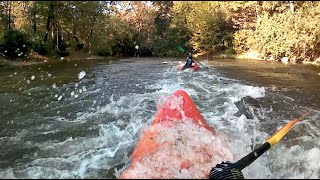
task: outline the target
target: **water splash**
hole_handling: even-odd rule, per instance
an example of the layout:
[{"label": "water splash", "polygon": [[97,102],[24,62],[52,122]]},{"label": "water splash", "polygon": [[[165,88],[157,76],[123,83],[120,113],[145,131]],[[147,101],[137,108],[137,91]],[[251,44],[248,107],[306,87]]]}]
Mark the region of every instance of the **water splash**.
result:
[{"label": "water splash", "polygon": [[80,80],[85,77],[86,73],[85,71],[81,71],[78,75],[78,79]]},{"label": "water splash", "polygon": [[[42,89],[46,91],[32,91],[32,96],[39,95],[39,100],[24,106],[30,113],[9,121],[6,127],[23,127],[16,132],[14,130],[11,134],[20,138],[19,142],[29,141],[28,149],[23,149],[25,158],[17,159],[15,164],[1,169],[0,178],[114,178],[121,170],[127,161],[142,129],[147,128],[152,120],[156,110],[156,104],[162,97],[166,97],[176,90],[183,89],[191,96],[206,121],[218,131],[229,137],[230,143],[230,150],[235,160],[241,158],[260,144],[279,127],[291,119],[274,116],[269,117],[270,113],[277,111],[275,107],[268,107],[256,108],[245,102],[252,117],[245,116],[242,111],[236,115],[240,108],[235,104],[245,97],[249,97],[260,102],[266,99],[270,99],[271,94],[268,88],[249,85],[245,85],[241,82],[226,78],[217,73],[214,68],[204,72],[179,71],[166,65],[160,69],[158,64],[162,65],[162,60],[156,65],[150,61],[142,63],[127,63],[101,66],[94,69],[95,77],[89,76],[83,81],[73,82],[58,88],[51,83]],[[245,178],[319,178],[319,172],[319,130],[318,115],[301,122],[278,144],[243,171]],[[16,147],[7,140],[0,143],[7,147]],[[180,177],[187,177],[191,174],[186,171],[181,171]],[[31,97],[19,96],[24,101],[32,102]],[[142,72],[129,70],[142,67],[146,68]],[[55,100],[64,93],[66,94],[60,102]],[[79,88],[83,89],[81,96],[77,95]],[[9,103],[10,99],[17,100],[17,98],[9,98],[6,105],[18,102]],[[274,104],[289,106],[278,101]],[[134,87],[123,87],[132,83]],[[30,92],[22,90],[25,95]],[[15,109],[21,106],[14,104]],[[72,99],[71,91],[75,92]],[[54,75],[58,78],[56,71]],[[11,94],[7,93],[5,97]]]}]

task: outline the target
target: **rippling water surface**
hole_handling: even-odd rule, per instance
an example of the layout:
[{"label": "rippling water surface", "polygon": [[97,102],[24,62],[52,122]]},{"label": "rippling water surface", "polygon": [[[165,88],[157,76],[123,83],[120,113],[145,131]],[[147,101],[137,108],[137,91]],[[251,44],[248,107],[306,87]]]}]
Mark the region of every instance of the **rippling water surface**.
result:
[{"label": "rippling water surface", "polygon": [[320,116],[320,93],[320,71],[317,67],[302,65],[290,65],[273,62],[224,60],[200,61],[210,69],[197,72],[189,71],[177,71],[178,59],[162,58],[132,58],[109,61],[85,61],[61,62],[49,64],[0,69],[0,178],[116,178],[130,155],[139,136],[140,130],[148,127],[153,118],[158,101],[179,89],[185,90],[192,98],[208,124],[229,137],[232,143],[231,149],[236,159],[240,159],[262,143],[277,130],[294,118],[298,117],[309,109],[313,110],[311,114],[299,123],[276,145],[243,171],[245,178],[320,178]]}]

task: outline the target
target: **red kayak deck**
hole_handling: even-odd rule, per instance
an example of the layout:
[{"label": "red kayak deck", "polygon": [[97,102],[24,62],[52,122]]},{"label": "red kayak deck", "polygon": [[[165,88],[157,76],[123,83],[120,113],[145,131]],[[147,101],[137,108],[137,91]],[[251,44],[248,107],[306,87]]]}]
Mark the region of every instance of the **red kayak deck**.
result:
[{"label": "red kayak deck", "polygon": [[[195,71],[197,71],[201,69],[200,67],[197,63],[191,67],[190,68]],[[178,68],[179,70],[183,70],[182,69],[184,65],[179,65]],[[189,69],[188,67],[187,69]]]},{"label": "red kayak deck", "polygon": [[135,148],[130,158],[131,162],[128,168],[123,171],[119,178],[123,179],[128,178],[132,179],[141,178],[207,178],[212,167],[223,161],[232,161],[233,157],[229,149],[229,143],[227,139],[216,131],[206,123],[196,106],[188,94],[184,90],[179,90],[175,92],[160,106],[150,127],[142,132],[140,139]]}]

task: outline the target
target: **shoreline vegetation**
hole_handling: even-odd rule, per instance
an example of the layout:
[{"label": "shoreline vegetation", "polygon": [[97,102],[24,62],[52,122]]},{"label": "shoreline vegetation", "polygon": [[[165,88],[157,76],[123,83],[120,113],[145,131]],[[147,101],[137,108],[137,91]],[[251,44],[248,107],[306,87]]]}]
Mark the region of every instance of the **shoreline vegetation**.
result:
[{"label": "shoreline vegetation", "polygon": [[[0,68],[4,66],[19,66],[17,67],[26,66],[40,64],[44,64],[52,62],[70,61],[89,60],[104,60],[124,58],[131,58],[127,56],[117,56],[113,57],[109,56],[101,56],[85,54],[81,53],[82,54],[75,54],[65,57],[49,57],[43,56],[36,54],[32,54],[27,58],[18,58],[14,61],[7,59],[3,57],[0,57]],[[307,62],[307,61],[298,62],[290,61],[286,58],[281,59],[283,60],[278,60],[267,58],[262,58],[258,53],[254,52],[247,52],[249,53],[236,54],[238,55],[232,54],[221,54],[217,55],[209,54],[211,55],[205,54],[195,54],[194,56],[200,60],[214,61],[214,59],[231,59],[229,60],[236,59],[250,60],[269,61],[279,61],[286,64],[294,64],[298,63],[315,65],[320,67],[320,58],[319,58],[314,61]],[[179,58],[184,58],[182,57],[176,57]],[[169,58],[173,58],[171,57],[166,57]]]},{"label": "shoreline vegetation", "polygon": [[76,54],[65,57],[61,58],[62,57],[49,57],[38,55],[33,54],[28,57],[30,58],[18,58],[13,61],[9,59],[3,58],[5,57],[0,57],[0,67],[3,66],[26,66],[38,64],[43,64],[52,62],[67,61],[89,60],[106,60],[110,58],[111,57],[98,56],[90,55],[92,56],[82,54],[74,55]]},{"label": "shoreline vegetation", "polygon": [[208,60],[221,59],[241,59],[275,61],[293,64],[298,63],[311,64],[319,66],[320,62],[320,1],[206,1],[202,2],[192,1],[0,1],[0,66],[20,66],[50,62],[67,61],[82,59],[104,59],[124,57],[174,57],[185,58],[186,54],[179,52],[176,47],[180,46],[188,52],[192,52],[194,57]]}]

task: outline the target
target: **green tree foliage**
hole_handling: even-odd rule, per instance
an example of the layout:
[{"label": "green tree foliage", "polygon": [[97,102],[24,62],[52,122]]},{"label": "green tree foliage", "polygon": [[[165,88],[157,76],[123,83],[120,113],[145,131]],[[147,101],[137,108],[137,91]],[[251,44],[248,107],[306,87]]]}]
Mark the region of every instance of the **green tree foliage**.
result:
[{"label": "green tree foliage", "polygon": [[177,54],[171,50],[175,50],[174,44],[170,43],[174,39],[170,39],[171,35],[170,34],[175,31],[173,29],[169,29],[172,20],[171,11],[173,5],[173,1],[153,1],[153,4],[157,10],[156,13],[156,17],[154,18],[154,22],[156,30],[154,37],[154,44],[153,51],[154,55],[168,55],[172,56]]},{"label": "green tree foliage", "polygon": [[225,13],[220,7],[218,2],[204,2],[200,3],[194,2],[192,4],[192,8],[188,14],[189,24],[190,31],[192,31],[192,37],[190,42],[193,46],[194,49],[200,51],[198,52],[207,51],[218,52],[222,52],[228,48],[228,47],[232,48],[233,31],[232,23],[230,19],[228,19]]},{"label": "green tree foliage", "polygon": [[224,11],[227,15],[229,19],[233,22],[233,26],[236,30],[247,29],[255,29],[255,26],[257,19],[261,14],[263,1],[230,1],[228,2],[223,2],[219,5]]},{"label": "green tree foliage", "polygon": [[320,31],[319,27],[320,19],[320,14],[316,12],[318,12],[320,5],[314,7],[312,4],[304,4],[308,7],[299,9],[294,13],[288,9],[285,12],[283,9],[282,13],[275,13],[271,16],[268,12],[258,20],[257,28],[253,36],[249,37],[249,41],[248,45],[251,49],[256,50],[261,53],[265,56],[273,55],[277,59],[281,59],[282,57],[286,57],[300,61],[307,60],[315,59],[320,55],[319,48],[320,43],[319,39]]},{"label": "green tree foliage", "polygon": [[110,38],[108,42],[109,46],[110,55],[128,55],[133,56],[134,54],[134,44],[137,40],[138,32],[134,27],[135,26],[130,26],[127,22],[119,18],[115,17],[110,19],[109,30]]},{"label": "green tree foliage", "polygon": [[240,29],[234,33],[234,41],[233,45],[234,50],[238,53],[243,53],[249,51],[249,45],[248,38],[252,37],[253,36],[255,31],[251,29]]},{"label": "green tree foliage", "polygon": [[[156,55],[179,56],[185,56],[185,54],[181,54],[181,52],[177,50],[177,45],[183,46],[186,51],[190,51],[193,47],[188,43],[191,38],[192,32],[188,29],[187,18],[188,10],[190,6],[188,2],[178,1],[174,1],[173,3],[168,5],[167,8],[170,15],[166,14],[169,22],[168,24],[164,23],[165,27],[162,28],[166,30],[164,32],[160,32],[161,36],[157,37],[154,46],[154,51]],[[161,26],[158,18],[157,30]],[[159,14],[163,14],[160,10]]]},{"label": "green tree foliage", "polygon": [[153,1],[153,5],[154,5],[156,9],[157,7],[156,16],[154,19],[154,23],[156,28],[156,34],[161,38],[165,35],[166,31],[170,25],[171,21],[171,9],[173,5],[173,1]]},{"label": "green tree foliage", "polygon": [[28,48],[43,55],[52,56],[64,56],[70,53],[84,52],[88,54],[108,56],[113,55],[119,55],[130,56],[134,55],[134,48],[137,44],[140,48],[141,56],[153,55],[160,56],[186,56],[177,49],[177,45],[182,46],[185,50],[200,53],[225,53],[235,51],[241,53],[251,51],[257,51],[266,57],[271,56],[280,59],[285,56],[296,60],[313,60],[319,56],[319,16],[320,10],[319,1],[191,1],[1,1],[0,6],[0,35],[3,40],[5,34],[12,29],[25,33],[31,43]]},{"label": "green tree foliage", "polygon": [[[228,48],[228,47],[232,48],[232,44],[233,34],[234,29],[231,21],[223,11],[220,7],[220,2],[183,2],[179,1],[173,3],[172,10],[172,18],[170,28],[168,28],[166,36],[163,44],[161,48],[165,48],[167,53],[171,51],[167,49],[179,45],[183,46],[188,51],[199,52],[201,53],[210,51],[215,52],[222,52]],[[170,35],[174,35],[177,40],[169,41],[165,40],[171,39]],[[172,43],[171,44],[166,45],[166,43]]]},{"label": "green tree foliage", "polygon": [[16,59],[18,57],[23,57],[27,55],[29,53],[30,49],[30,43],[28,38],[26,34],[22,32],[15,30],[8,30],[4,36],[4,40],[2,44],[1,42],[0,49],[1,53],[5,55],[5,57],[12,59]]}]

